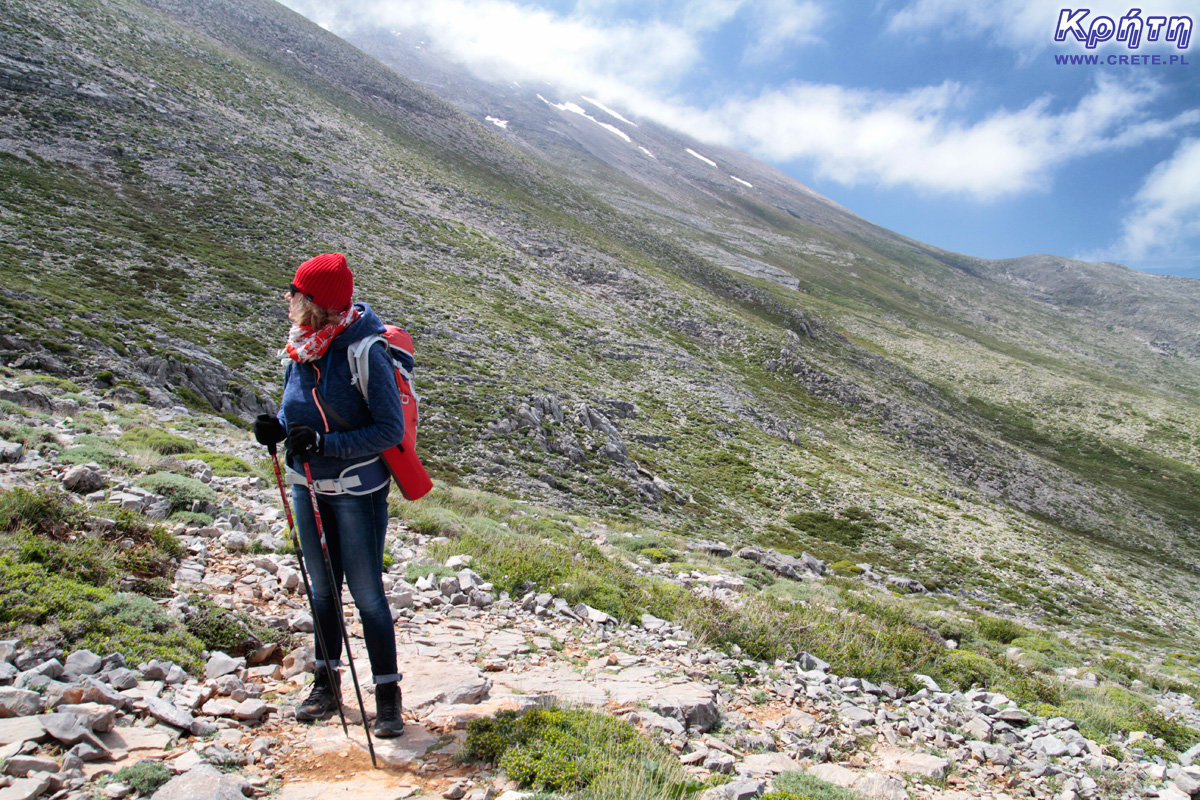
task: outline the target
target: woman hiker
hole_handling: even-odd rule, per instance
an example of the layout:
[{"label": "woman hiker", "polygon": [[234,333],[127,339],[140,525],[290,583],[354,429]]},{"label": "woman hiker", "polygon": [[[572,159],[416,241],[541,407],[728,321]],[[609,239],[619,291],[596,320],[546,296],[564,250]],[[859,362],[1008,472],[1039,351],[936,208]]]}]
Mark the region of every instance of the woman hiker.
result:
[{"label": "woman hiker", "polygon": [[[381,581],[390,476],[378,453],[401,442],[405,433],[402,406],[395,380],[370,380],[367,401],[352,383],[347,347],[363,338],[384,333],[384,325],[366,303],[352,303],[353,276],[342,253],[326,253],[301,263],[286,294],[291,327],[286,346],[284,389],[279,416],[260,415],[253,424],[256,441],[269,447],[286,440],[288,482],[292,484],[295,520],[312,589],[316,621],[323,635],[316,640],[316,666],[311,694],[295,709],[298,720],[323,718],[338,708],[341,650],[339,602],[344,577],[360,614],[374,682],[377,714],[373,730],[376,737],[398,737],[404,729],[393,620]],[[303,467],[308,460],[336,586],[330,586]],[[389,376],[395,371],[382,341],[370,346],[370,372]],[[329,651],[322,652],[321,637]]]}]

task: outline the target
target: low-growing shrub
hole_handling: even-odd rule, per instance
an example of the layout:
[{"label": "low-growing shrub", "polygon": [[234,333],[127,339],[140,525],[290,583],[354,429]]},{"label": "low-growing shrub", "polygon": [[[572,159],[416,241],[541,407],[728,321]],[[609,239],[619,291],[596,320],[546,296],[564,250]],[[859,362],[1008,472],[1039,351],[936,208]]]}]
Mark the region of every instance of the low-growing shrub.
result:
[{"label": "low-growing shrub", "polygon": [[9,532],[24,530],[40,535],[61,537],[67,532],[80,526],[87,515],[82,506],[73,505],[61,494],[43,490],[36,491],[19,487],[9,491],[0,492],[0,531]]},{"label": "low-growing shrub", "polygon": [[122,456],[115,447],[110,444],[84,444],[72,447],[59,454],[57,462],[72,465],[91,463],[96,463],[111,469],[118,468],[128,468],[130,462]]},{"label": "low-growing shrub", "polygon": [[804,772],[794,771],[781,773],[772,780],[775,792],[787,793],[780,800],[796,798],[803,800],[862,800],[861,796],[854,792],[821,780]]},{"label": "low-growing shrub", "polygon": [[177,455],[197,450],[197,444],[193,440],[158,429],[139,427],[127,431],[119,438],[119,444],[127,450],[144,449],[153,451],[163,455]]},{"label": "low-growing shrub", "polygon": [[135,485],[165,497],[170,501],[172,512],[189,510],[194,502],[199,501],[206,504],[216,504],[217,498],[215,491],[197,479],[173,473],[163,472],[143,476],[136,481]]},{"label": "low-growing shrub", "polygon": [[0,631],[1,635],[52,641],[69,650],[88,649],[99,654],[120,653],[133,662],[155,659],[172,661],[193,672],[201,666],[203,645],[149,599],[135,594],[117,593],[48,571],[42,564],[16,562],[9,556],[0,556]]},{"label": "low-growing shrub", "polygon": [[434,507],[418,510],[408,521],[408,527],[414,532],[421,535],[434,537],[439,536],[455,536],[461,531],[462,519],[454,512]]},{"label": "low-growing shrub", "polygon": [[648,559],[653,563],[668,563],[674,560],[677,554],[669,551],[665,551],[657,547],[648,547],[638,551],[638,554]]},{"label": "low-growing shrub", "polygon": [[127,785],[145,797],[149,797],[159,788],[170,780],[173,774],[169,768],[160,762],[149,759],[144,759],[135,764],[121,768],[113,776],[114,781]]},{"label": "low-growing shrub", "polygon": [[194,527],[204,527],[211,526],[215,521],[213,516],[202,512],[182,511],[174,511],[168,519],[169,522],[178,523]]},{"label": "low-growing shrub", "polygon": [[187,630],[204,644],[206,650],[219,651],[235,657],[242,656],[260,648],[265,644],[273,642],[285,647],[291,643],[290,634],[263,624],[254,619],[244,612],[223,609],[204,596],[193,594],[188,599],[190,611],[184,624]]},{"label": "low-growing shrub", "polygon": [[998,643],[1007,645],[1017,639],[1028,636],[1032,633],[1023,626],[1009,619],[985,616],[980,616],[976,620],[980,635],[984,638]]},{"label": "low-growing shrub", "polygon": [[793,527],[809,536],[849,548],[853,548],[861,543],[866,534],[866,530],[860,523],[838,518],[824,512],[802,512],[788,516],[787,521]]},{"label": "low-growing shrub", "polygon": [[950,650],[938,660],[937,677],[964,691],[974,687],[990,687],[1004,675],[1002,668],[995,662],[983,655],[969,650]]},{"label": "low-growing shrub", "polygon": [[181,460],[196,459],[203,461],[208,465],[214,475],[221,477],[241,477],[255,474],[255,468],[242,459],[225,454],[206,451],[182,453],[178,456]]},{"label": "low-growing shrub", "polygon": [[535,709],[520,715],[512,711],[502,711],[492,717],[476,719],[469,723],[461,757],[495,763],[512,779],[523,785],[550,791],[573,791],[587,787],[595,794],[609,796],[603,786],[623,786],[627,793],[636,784],[638,797],[664,797],[674,793],[683,794],[692,786],[674,758],[663,746],[641,735],[631,724],[603,714],[581,709]]},{"label": "low-growing shrub", "polygon": [[1173,716],[1169,717],[1156,709],[1145,709],[1134,718],[1131,730],[1143,730],[1157,739],[1162,739],[1167,747],[1177,752],[1183,752],[1200,742],[1200,731],[1188,726],[1181,718]]},{"label": "low-growing shrub", "polygon": [[82,539],[72,542],[60,541],[30,533],[23,533],[15,538],[16,546],[14,553],[16,562],[27,564],[37,564],[54,574],[99,587],[109,585],[119,577],[115,548],[110,544],[98,539]]}]

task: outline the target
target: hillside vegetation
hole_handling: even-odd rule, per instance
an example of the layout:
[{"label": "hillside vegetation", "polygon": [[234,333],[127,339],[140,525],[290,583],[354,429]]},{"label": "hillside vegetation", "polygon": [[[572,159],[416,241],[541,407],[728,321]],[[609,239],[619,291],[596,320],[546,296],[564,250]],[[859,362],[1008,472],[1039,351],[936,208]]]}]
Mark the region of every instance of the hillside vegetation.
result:
[{"label": "hillside vegetation", "polygon": [[[348,254],[361,298],[414,333],[423,400],[422,456],[442,483],[662,531],[659,555],[700,540],[810,554],[849,574],[864,568],[935,592],[934,603],[1008,616],[1120,653],[1154,654],[1156,669],[1192,674],[1173,653],[1195,652],[1200,635],[1200,418],[1195,283],[1046,257],[992,263],[937,250],[876,227],[745,155],[696,143],[646,122],[638,128],[653,165],[591,122],[566,118],[524,89],[492,86],[457,71],[442,98],[273,2],[66,0],[52,7],[12,0],[0,15],[0,279],[0,352],[13,367],[76,382],[120,400],[219,412],[236,425],[274,406],[281,376],[275,352],[287,326],[281,294],[300,260],[328,249]],[[504,132],[482,120],[482,96],[513,120]],[[435,65],[409,52],[391,61],[428,79]],[[404,41],[363,41],[385,59]],[[685,153],[687,146],[723,162],[718,172]],[[744,572],[767,592],[772,581],[747,562]]]}]

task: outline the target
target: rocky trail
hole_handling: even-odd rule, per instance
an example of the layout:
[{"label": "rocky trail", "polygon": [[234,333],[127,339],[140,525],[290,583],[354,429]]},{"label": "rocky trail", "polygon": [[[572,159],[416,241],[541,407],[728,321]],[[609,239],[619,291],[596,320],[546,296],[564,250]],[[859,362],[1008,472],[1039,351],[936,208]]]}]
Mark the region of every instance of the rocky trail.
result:
[{"label": "rocky trail", "polygon": [[[815,656],[770,664],[708,648],[677,625],[646,615],[634,624],[619,622],[603,612],[535,591],[516,598],[495,591],[462,555],[438,563],[454,574],[406,581],[410,566],[431,564],[428,548],[436,542],[393,518],[386,585],[395,620],[407,727],[403,738],[373,742],[380,768],[372,769],[353,687],[342,669],[348,737],[336,717],[313,725],[294,720],[294,706],[306,693],[314,653],[308,645],[284,653],[269,645],[240,657],[210,652],[202,674],[189,674],[173,663],[128,663],[119,653],[66,652],[52,645],[14,640],[0,641],[0,800],[86,800],[137,796],[134,788],[111,779],[119,769],[149,759],[167,765],[175,777],[152,795],[159,800],[272,796],[281,800],[529,797],[490,766],[457,761],[468,721],[503,710],[568,705],[588,707],[628,720],[671,749],[688,772],[700,780],[729,776],[697,796],[708,799],[760,797],[780,772],[801,771],[878,800],[1090,800],[1150,797],[1178,800],[1200,797],[1200,747],[1192,748],[1175,763],[1144,755],[1136,732],[1118,750],[1086,738],[1068,718],[1042,718],[996,693],[945,691],[929,678],[916,693],[833,672]],[[187,593],[203,591],[224,609],[240,609],[307,642],[312,628],[294,556],[276,552],[286,531],[277,488],[257,477],[216,478],[201,460],[175,465],[206,482],[219,496],[213,525],[167,524],[188,550],[174,570],[175,597],[160,601],[172,614],[187,614]],[[95,464],[66,466],[7,441],[1,444],[0,487],[58,485],[84,503],[116,503],[154,517],[163,515],[162,498]],[[87,409],[118,432],[115,404],[98,398],[65,401],[31,389],[8,389],[8,419],[71,443],[71,416]],[[231,426],[202,440],[206,448],[249,459],[262,457],[251,440]],[[351,599],[346,593],[347,620],[367,712],[374,714],[369,669]],[[1191,696],[1170,694],[1160,697],[1163,707],[1197,725],[1200,717]],[[142,412],[163,423],[192,414],[179,407]],[[695,576],[695,591],[718,592],[736,602],[736,593]],[[609,533],[594,524],[578,533],[602,544]],[[11,404],[31,407],[41,410],[23,417]]]}]

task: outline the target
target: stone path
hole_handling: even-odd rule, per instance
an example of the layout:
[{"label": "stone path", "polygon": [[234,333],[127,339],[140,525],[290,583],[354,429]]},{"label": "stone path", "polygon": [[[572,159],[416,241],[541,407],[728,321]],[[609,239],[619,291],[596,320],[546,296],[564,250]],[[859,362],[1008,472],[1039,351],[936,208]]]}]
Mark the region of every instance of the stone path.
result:
[{"label": "stone path", "polygon": [[[179,775],[155,795],[156,800],[183,800],[267,794],[287,800],[516,797],[503,777],[453,761],[471,718],[561,703],[589,706],[628,720],[675,752],[685,770],[700,780],[725,773],[730,782],[707,790],[698,800],[740,800],[763,794],[780,771],[803,770],[874,800],[1129,800],[1200,800],[1200,746],[1169,764],[1144,753],[1162,745],[1137,732],[1120,741],[1120,751],[1086,738],[1070,720],[1032,716],[1008,698],[987,691],[945,692],[927,677],[917,693],[837,674],[808,654],[794,662],[766,664],[696,646],[681,628],[646,614],[637,624],[619,624],[603,612],[540,592],[513,599],[495,592],[461,555],[444,562],[454,575],[405,582],[408,567],[428,565],[428,540],[393,521],[393,565],[384,579],[395,622],[408,728],[401,739],[374,742],[381,769],[372,769],[353,688],[343,680],[349,735],[337,720],[300,724],[293,717],[313,666],[311,646],[283,654],[270,647],[235,658],[213,652],[202,675],[189,675],[173,664],[127,664],[118,654],[69,653],[35,643],[0,640],[0,800],[120,800],[132,791],[105,779],[144,758],[162,762]],[[174,528],[187,552],[174,575],[177,595],[165,603],[169,613],[188,616],[187,592],[203,587],[218,606],[242,611],[302,635],[312,630],[294,556],[246,552],[253,541],[270,552],[280,544],[283,527],[276,489],[253,478],[215,478],[203,461],[175,464],[209,484],[220,499],[212,526]],[[153,517],[163,512],[163,499],[88,464],[68,469],[19,453],[17,464],[0,464],[0,485],[57,483],[87,502],[112,501]],[[693,590],[735,604],[743,587],[735,577],[696,574],[677,581]],[[1200,726],[1200,712],[1190,696],[1162,694],[1163,707]],[[220,436],[203,442],[211,449],[245,458],[258,457],[252,444]],[[369,669],[349,596],[352,652],[361,670]],[[67,436],[59,418],[26,418],[24,423]],[[369,717],[373,709],[373,686],[362,687]],[[102,417],[114,409],[94,404]]]}]

